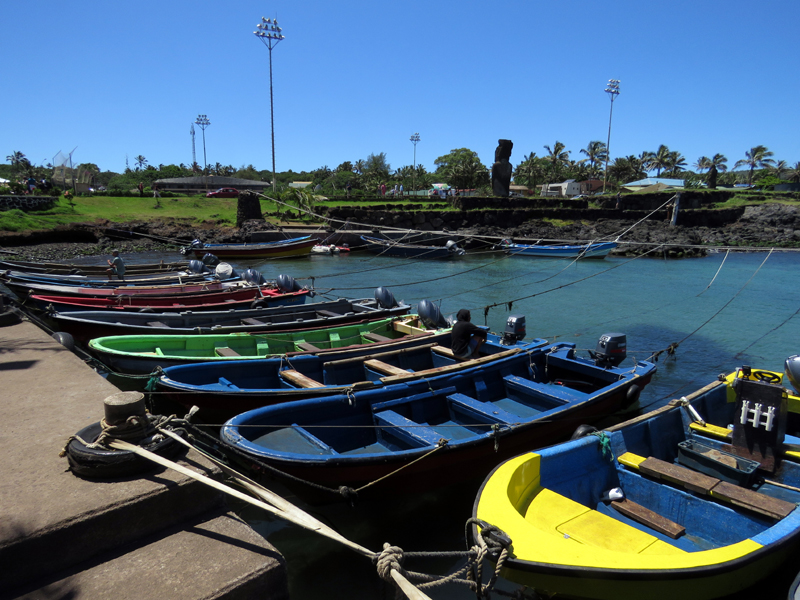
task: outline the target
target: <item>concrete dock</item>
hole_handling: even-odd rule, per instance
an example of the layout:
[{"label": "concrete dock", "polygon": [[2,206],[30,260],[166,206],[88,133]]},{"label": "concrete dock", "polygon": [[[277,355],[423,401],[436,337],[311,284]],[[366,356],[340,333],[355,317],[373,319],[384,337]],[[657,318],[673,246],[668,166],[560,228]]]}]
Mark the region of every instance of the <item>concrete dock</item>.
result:
[{"label": "concrete dock", "polygon": [[[0,434],[0,599],[15,598],[126,599],[241,599],[258,597],[273,600],[289,598],[285,563],[276,549],[228,510],[222,494],[172,470],[160,468],[121,480],[89,480],[76,477],[68,468],[67,459],[58,456],[70,436],[103,417],[103,399],[120,391],[33,323],[24,321],[0,328],[0,390],[3,412]],[[178,461],[193,470],[219,475],[199,453],[191,451]]]}]

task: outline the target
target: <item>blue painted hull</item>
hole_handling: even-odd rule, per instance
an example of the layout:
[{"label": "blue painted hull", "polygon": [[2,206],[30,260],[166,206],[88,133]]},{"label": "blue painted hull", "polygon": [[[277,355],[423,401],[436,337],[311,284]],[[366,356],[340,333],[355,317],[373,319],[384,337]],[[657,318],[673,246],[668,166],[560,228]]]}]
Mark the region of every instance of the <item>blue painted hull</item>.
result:
[{"label": "blue painted hull", "polygon": [[362,241],[365,243],[369,251],[380,255],[405,258],[428,259],[448,259],[463,255],[463,251],[452,251],[448,248],[443,246],[428,246],[398,242],[365,236],[361,236]]},{"label": "blue painted hull", "polygon": [[515,256],[535,257],[544,258],[596,258],[601,259],[608,255],[610,251],[617,247],[617,242],[605,242],[579,245],[532,245],[516,244],[506,245],[503,247],[508,254]]},{"label": "blue painted hull", "polygon": [[[290,474],[333,488],[343,485],[358,488],[392,474],[362,493],[379,495],[390,492],[413,493],[474,479],[491,470],[497,462],[531,448],[556,442],[569,436],[577,423],[588,422],[607,416],[626,404],[633,386],[645,387],[657,367],[650,363],[638,362],[634,367],[601,369],[587,360],[574,357],[574,344],[558,344],[536,349],[458,373],[366,391],[264,407],[232,418],[222,429],[222,439],[239,450]],[[551,380],[550,372],[563,373]]]}]

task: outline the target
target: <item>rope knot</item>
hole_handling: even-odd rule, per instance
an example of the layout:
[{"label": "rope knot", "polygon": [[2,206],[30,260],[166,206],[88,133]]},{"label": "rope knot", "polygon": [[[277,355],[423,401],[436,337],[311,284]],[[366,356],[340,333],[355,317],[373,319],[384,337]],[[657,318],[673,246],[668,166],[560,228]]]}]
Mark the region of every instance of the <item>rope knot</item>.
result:
[{"label": "rope knot", "polygon": [[391,570],[396,570],[403,575],[405,572],[401,565],[403,558],[403,550],[396,546],[392,546],[388,543],[384,543],[383,549],[377,559],[377,567],[379,576],[386,581],[393,582],[391,575]]}]

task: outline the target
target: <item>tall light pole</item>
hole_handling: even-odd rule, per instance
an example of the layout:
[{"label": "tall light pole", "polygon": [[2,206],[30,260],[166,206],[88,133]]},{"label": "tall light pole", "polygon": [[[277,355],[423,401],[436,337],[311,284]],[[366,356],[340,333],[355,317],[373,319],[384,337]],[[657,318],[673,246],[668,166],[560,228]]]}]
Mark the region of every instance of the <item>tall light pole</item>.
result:
[{"label": "tall light pole", "polygon": [[410,140],[412,142],[414,149],[412,169],[412,186],[414,189],[414,194],[416,198],[416,144],[420,141],[420,137],[419,133],[415,133],[411,135]]},{"label": "tall light pole", "polygon": [[603,191],[605,194],[608,175],[608,162],[610,154],[610,144],[611,126],[613,111],[613,104],[615,99],[620,93],[619,84],[620,86],[620,80],[613,79],[609,79],[608,86],[604,91],[609,94],[611,106],[610,111],[608,133],[606,152],[607,154],[605,164]]},{"label": "tall light pole", "polygon": [[207,177],[207,163],[206,154],[205,133],[205,129],[210,125],[210,121],[206,114],[199,114],[195,122],[202,130],[204,158],[204,179],[206,190],[208,192]]},{"label": "tall light pole", "polygon": [[278,26],[277,19],[266,19],[262,16],[261,23],[257,24],[257,29],[254,33],[264,44],[269,51],[270,92],[271,141],[272,143],[272,181],[273,195],[276,190],[275,155],[274,128],[273,89],[272,66],[272,50],[284,37],[281,32],[283,30]]},{"label": "tall light pole", "polygon": [[196,163],[195,139],[195,133],[194,124],[192,124],[190,128],[190,135],[192,139],[192,171],[194,171],[194,167]]}]

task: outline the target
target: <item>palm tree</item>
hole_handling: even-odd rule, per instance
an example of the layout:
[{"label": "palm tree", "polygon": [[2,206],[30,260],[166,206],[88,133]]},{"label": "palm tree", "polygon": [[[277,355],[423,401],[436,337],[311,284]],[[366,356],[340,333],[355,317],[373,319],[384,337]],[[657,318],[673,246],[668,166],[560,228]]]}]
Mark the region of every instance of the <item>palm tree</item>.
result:
[{"label": "palm tree", "polygon": [[144,168],[148,161],[147,160],[143,155],[139,155],[134,158],[134,159],[137,165],[137,169],[135,170],[140,170]]},{"label": "palm tree", "polygon": [[711,160],[705,156],[701,156],[693,166],[699,173],[711,167]]},{"label": "palm tree", "polygon": [[800,183],[800,161],[797,161],[787,174],[789,178],[789,180],[796,183]]},{"label": "palm tree", "polygon": [[711,189],[716,189],[718,172],[725,172],[727,169],[727,159],[724,155],[717,153],[711,159],[706,158],[707,163],[707,167],[709,171],[706,179],[708,187]]},{"label": "palm tree", "polygon": [[785,160],[782,160],[775,162],[776,163],[768,168],[769,172],[779,179],[782,179],[783,174],[787,172],[790,168],[788,164]]},{"label": "palm tree", "polygon": [[355,164],[353,165],[354,171],[358,174],[363,174],[366,168],[366,162],[363,160],[357,160]]},{"label": "palm tree", "polygon": [[523,161],[517,166],[513,174],[514,181],[524,181],[526,186],[531,190],[535,190],[537,178],[544,177],[546,172],[541,163],[546,159],[536,156],[536,152],[533,152],[523,157]]},{"label": "palm tree", "polygon": [[685,158],[677,151],[671,151],[668,156],[667,163],[668,170],[671,175],[676,175],[685,169],[686,163]]},{"label": "palm tree", "polygon": [[546,144],[544,147],[548,152],[547,160],[551,166],[551,179],[555,181],[556,174],[560,168],[568,164],[570,151],[565,151],[565,145],[558,141],[556,141],[552,148]]},{"label": "palm tree", "polygon": [[670,163],[670,151],[668,147],[662,144],[653,155],[649,164],[650,170],[655,169],[657,170],[656,177],[660,177],[661,171],[667,169]]},{"label": "palm tree", "polygon": [[764,145],[759,145],[745,152],[745,158],[736,162],[734,166],[735,169],[741,166],[749,166],[748,185],[752,185],[753,172],[756,167],[764,168],[775,163],[772,158],[773,152],[769,151]]},{"label": "palm tree", "polygon": [[584,154],[588,157],[581,160],[580,163],[589,162],[589,169],[592,174],[599,168],[599,164],[603,164],[608,155],[606,144],[600,141],[590,141],[586,148],[580,150],[580,153]]}]

